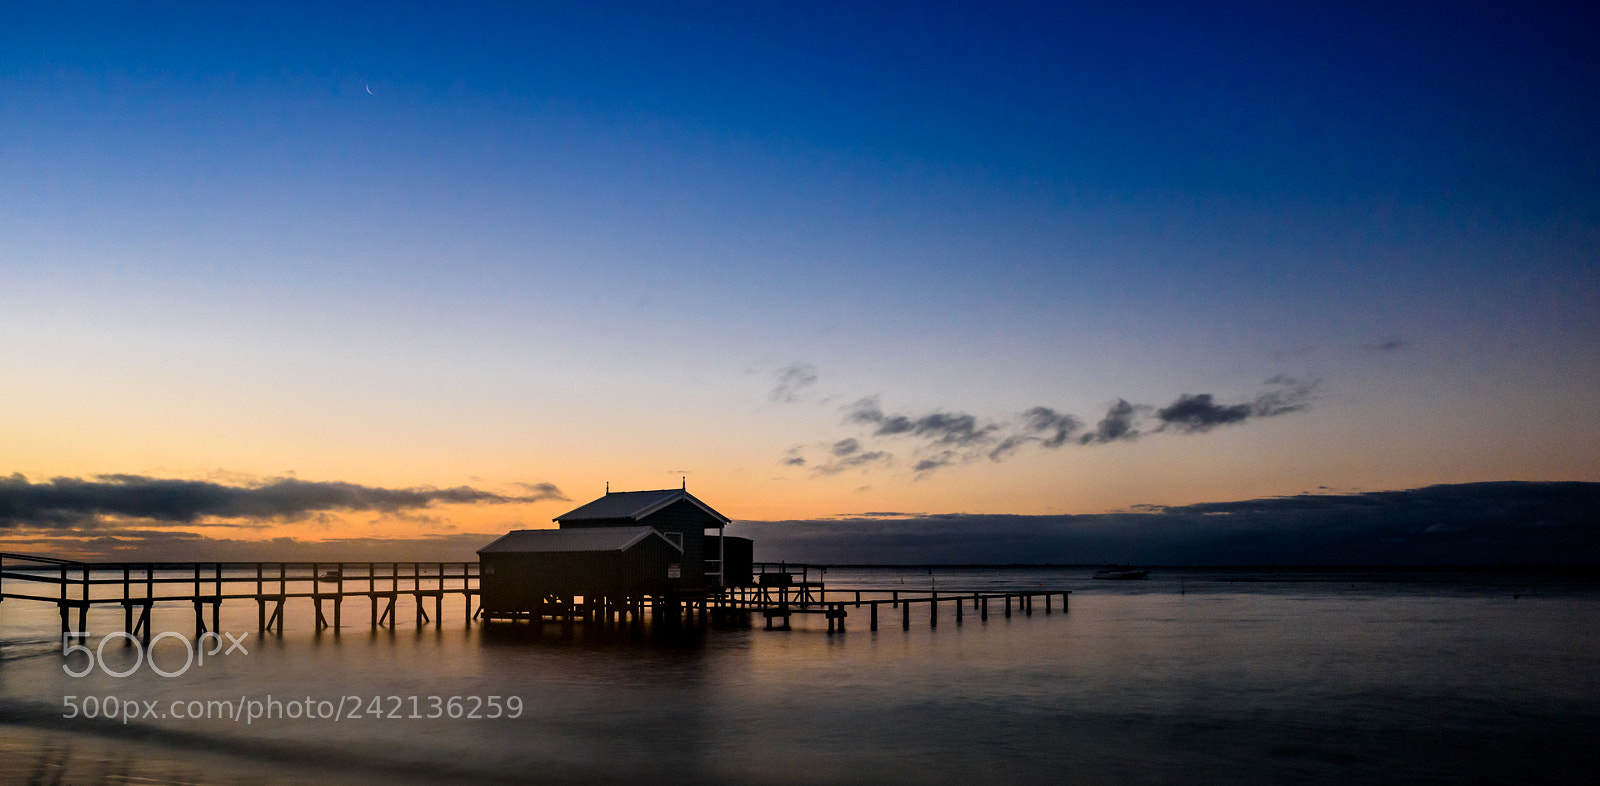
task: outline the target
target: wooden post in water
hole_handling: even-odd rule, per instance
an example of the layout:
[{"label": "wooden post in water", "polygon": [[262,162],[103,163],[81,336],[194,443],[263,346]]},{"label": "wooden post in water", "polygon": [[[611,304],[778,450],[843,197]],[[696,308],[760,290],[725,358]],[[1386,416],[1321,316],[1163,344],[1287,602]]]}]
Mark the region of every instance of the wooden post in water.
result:
[{"label": "wooden post in water", "polygon": [[122,582],[123,596],[123,602],[125,613],[125,630],[129,635],[124,641],[124,646],[132,646],[132,635],[134,631],[130,587],[130,568],[125,564],[123,568],[123,578]]},{"label": "wooden post in water", "polygon": [[61,629],[63,634],[70,632],[70,607],[67,601],[67,566],[63,563],[59,569],[59,596],[58,607],[61,618]]},{"label": "wooden post in water", "polygon": [[1005,610],[1004,615],[1008,620],[1012,615],[1012,597],[1010,593],[1005,593]]},{"label": "wooden post in water", "polygon": [[195,631],[196,641],[205,631],[203,605],[200,599],[201,574],[201,567],[199,563],[193,563],[193,570],[194,581],[193,586],[193,602],[195,613]]},{"label": "wooden post in water", "polygon": [[151,637],[151,615],[154,603],[153,582],[154,566],[147,563],[145,567],[146,571],[146,590],[138,624],[142,642],[145,646],[147,652]]},{"label": "wooden post in water", "polygon": [[902,622],[903,630],[909,630],[910,622],[910,605],[909,601],[904,603],[900,604],[903,614],[902,613],[903,618]]},{"label": "wooden post in water", "polygon": [[878,607],[879,603],[874,601],[869,604],[871,609],[870,618],[870,630],[875,632],[878,628]]},{"label": "wooden post in water", "polygon": [[90,571],[89,567],[86,563],[81,570],[81,604],[79,608],[78,626],[80,631],[87,633],[87,626],[86,617],[90,602],[90,590],[89,577]]},{"label": "wooden post in water", "polygon": [[216,593],[214,597],[212,609],[212,630],[220,633],[220,607],[223,593],[222,578],[222,570],[221,563],[214,563],[214,567],[215,587]]},{"label": "wooden post in water", "polygon": [[255,598],[258,604],[258,634],[265,631],[266,624],[265,601],[263,594],[263,564],[259,562],[256,565],[256,585]]}]

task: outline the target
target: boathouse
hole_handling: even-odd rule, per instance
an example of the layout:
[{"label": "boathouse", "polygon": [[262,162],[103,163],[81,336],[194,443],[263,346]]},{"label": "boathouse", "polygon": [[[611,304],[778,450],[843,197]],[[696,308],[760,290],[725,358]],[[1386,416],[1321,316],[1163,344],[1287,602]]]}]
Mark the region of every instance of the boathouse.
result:
[{"label": "boathouse", "polygon": [[531,612],[553,603],[572,603],[574,598],[605,599],[603,603],[632,602],[642,597],[705,597],[726,587],[750,585],[752,578],[753,543],[748,539],[722,536],[723,528],[730,520],[683,489],[607,492],[604,496],[555,518],[560,529],[514,531],[479,550],[482,609],[489,615]]},{"label": "boathouse", "polygon": [[570,599],[574,596],[620,598],[671,593],[681,587],[680,569],[683,549],[650,526],[635,526],[560,530],[515,530],[479,550],[481,608],[487,613],[532,611],[550,597]]},{"label": "boathouse", "polygon": [[554,519],[562,530],[576,530],[643,526],[653,528],[681,549],[681,588],[689,589],[724,586],[729,577],[723,569],[725,550],[731,546],[737,549],[732,538],[722,539],[723,529],[731,520],[683,489],[613,492],[608,491],[605,495]]}]

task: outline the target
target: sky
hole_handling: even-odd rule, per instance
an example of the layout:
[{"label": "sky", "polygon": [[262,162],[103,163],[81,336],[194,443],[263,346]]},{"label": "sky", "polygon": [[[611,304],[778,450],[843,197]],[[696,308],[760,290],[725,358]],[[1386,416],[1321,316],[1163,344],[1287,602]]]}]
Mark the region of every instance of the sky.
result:
[{"label": "sky", "polygon": [[[1584,4],[1156,3],[477,4],[465,9],[394,3],[219,8],[203,3],[6,8],[0,38],[0,477],[0,549],[61,552],[98,538],[303,542],[466,537],[540,525],[604,492],[680,486],[742,523],[968,516],[1077,516],[1314,494],[1354,495],[1458,483],[1600,481],[1600,18]],[[217,504],[142,507],[104,499],[182,492]],[[296,498],[278,509],[226,500]]]}]

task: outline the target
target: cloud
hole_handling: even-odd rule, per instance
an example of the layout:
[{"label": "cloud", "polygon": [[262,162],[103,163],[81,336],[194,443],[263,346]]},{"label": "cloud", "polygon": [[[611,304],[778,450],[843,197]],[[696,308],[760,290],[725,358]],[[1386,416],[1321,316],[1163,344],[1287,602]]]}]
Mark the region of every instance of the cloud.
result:
[{"label": "cloud", "polygon": [[1156,417],[1163,422],[1163,428],[1170,427],[1182,432],[1191,433],[1208,431],[1215,426],[1242,422],[1250,417],[1253,411],[1250,404],[1216,405],[1211,394],[1188,395],[1184,393],[1178,400],[1156,412]]},{"label": "cloud", "polygon": [[816,367],[807,363],[794,363],[775,372],[777,383],[769,394],[769,401],[787,403],[797,401],[801,390],[816,384],[818,377]]},{"label": "cloud", "polygon": [[1392,352],[1400,350],[1407,346],[1407,342],[1397,338],[1393,338],[1380,342],[1372,342],[1361,345],[1362,350],[1370,352]]},{"label": "cloud", "polygon": [[1048,407],[1038,406],[1023,412],[1015,431],[1004,436],[987,455],[993,461],[1000,461],[1027,444],[1036,443],[1047,449],[1057,449],[1068,443],[1074,433],[1082,427],[1082,422],[1073,415],[1060,413]]},{"label": "cloud", "polygon": [[1176,565],[1600,565],[1600,482],[1492,482],[1349,494],[1318,494],[1177,506],[1146,506],[1134,511],[1085,515],[918,514],[897,519],[874,513],[836,519],[736,523],[727,534],[755,539],[758,560],[837,564],[1068,564],[1123,563]]},{"label": "cloud", "polygon": [[1137,439],[1140,433],[1135,426],[1135,421],[1151,408],[1144,405],[1134,405],[1120,398],[1109,407],[1105,416],[1098,423],[1094,431],[1083,434],[1079,439],[1079,445],[1105,444],[1116,441]]},{"label": "cloud", "polygon": [[430,507],[435,504],[505,504],[567,499],[558,488],[549,483],[517,484],[533,493],[526,495],[504,495],[463,486],[444,489],[429,487],[390,489],[340,482],[311,482],[290,478],[278,478],[246,485],[230,485],[209,481],[164,479],[122,474],[99,475],[90,480],[60,476],[43,483],[30,483],[21,473],[0,479],[0,529],[23,527],[54,528],[87,528],[109,519],[134,519],[190,525],[219,525],[218,520],[243,520],[257,523],[296,520],[333,511],[374,511],[387,514]]},{"label": "cloud", "polygon": [[1316,380],[1304,381],[1281,375],[1268,380],[1266,384],[1275,388],[1259,395],[1252,404],[1253,416],[1258,418],[1269,417],[1302,411],[1308,408],[1311,399],[1318,384]]},{"label": "cloud", "polygon": [[873,436],[909,435],[934,444],[965,447],[990,441],[1000,427],[992,423],[980,424],[974,416],[964,413],[934,412],[920,416],[890,415],[884,413],[875,396],[859,400],[848,409],[846,422],[874,425]]},{"label": "cloud", "polygon": [[828,463],[819,465],[813,468],[814,473],[820,475],[835,475],[850,469],[875,464],[891,464],[893,460],[892,454],[882,451],[869,451],[867,452],[856,452],[836,458]]},{"label": "cloud", "polygon": [[[994,462],[1004,461],[1030,444],[1049,451],[1071,445],[1084,447],[1138,439],[1145,433],[1168,432],[1196,434],[1221,426],[1302,411],[1308,407],[1316,384],[1278,375],[1266,381],[1266,389],[1251,401],[1222,404],[1210,393],[1183,394],[1163,408],[1117,399],[1090,431],[1085,431],[1082,419],[1047,406],[1034,406],[1009,419],[982,419],[966,412],[938,410],[921,414],[886,412],[877,396],[863,397],[844,409],[843,425],[869,428],[863,438],[851,437],[824,444],[834,459],[871,452],[885,465],[893,463],[889,450],[871,445],[865,440],[902,440],[910,444],[912,470],[919,478],[945,467],[973,462],[985,457]],[[819,476],[874,462],[830,462],[814,469]],[[788,466],[807,466],[797,445],[779,462]],[[1146,432],[1143,423],[1153,415],[1157,423],[1152,432]]]},{"label": "cloud", "polygon": [[1043,447],[1054,449],[1066,444],[1074,432],[1082,426],[1082,422],[1072,415],[1059,413],[1047,407],[1040,406],[1030,409],[1023,413],[1023,425],[1030,432],[1045,434],[1039,440]]},{"label": "cloud", "polygon": [[558,501],[570,501],[568,497],[553,484],[548,482],[534,483],[519,483],[514,484],[527,490],[531,494],[518,499],[524,502],[531,502],[547,500]]}]

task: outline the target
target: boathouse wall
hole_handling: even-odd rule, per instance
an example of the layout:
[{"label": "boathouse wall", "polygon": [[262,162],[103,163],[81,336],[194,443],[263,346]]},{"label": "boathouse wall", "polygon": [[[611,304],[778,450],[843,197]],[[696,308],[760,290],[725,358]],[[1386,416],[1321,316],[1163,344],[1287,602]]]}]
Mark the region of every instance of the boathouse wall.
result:
[{"label": "boathouse wall", "polygon": [[[681,579],[672,577],[672,567],[681,565],[681,552],[659,534],[653,533],[621,548],[574,550],[554,541],[555,548],[539,549],[540,541],[553,542],[548,538],[531,538],[525,547],[506,540],[523,533],[513,533],[480,551],[480,603],[486,613],[533,611],[548,596],[571,598],[576,596],[617,598],[674,591],[682,585]],[[552,534],[556,531],[532,531],[529,535]]]},{"label": "boathouse wall", "polygon": [[660,510],[637,519],[621,518],[558,520],[561,529],[582,529],[608,527],[650,526],[661,532],[673,541],[680,541],[683,549],[681,568],[682,586],[686,588],[698,588],[706,585],[705,562],[707,558],[715,558],[715,552],[708,548],[708,541],[713,541],[715,536],[706,536],[706,529],[722,527],[724,522],[707,513],[700,507],[685,499],[676,502]]}]

